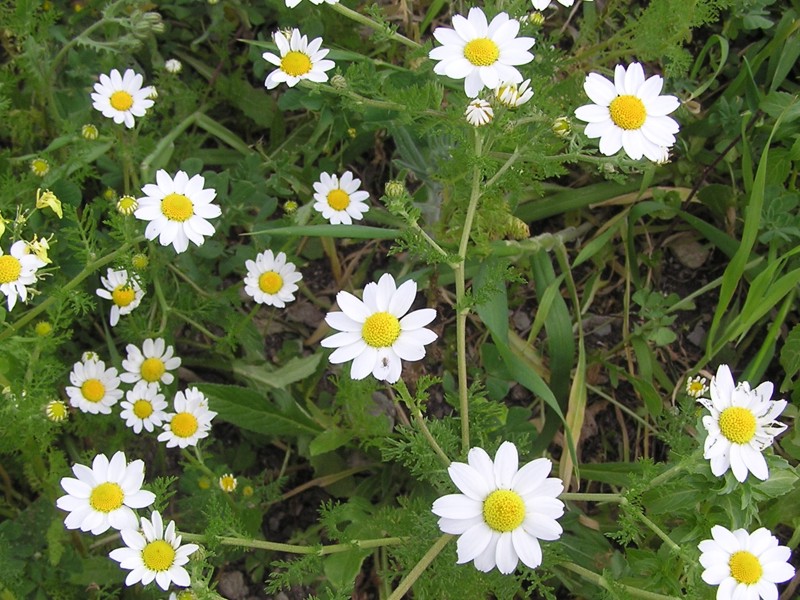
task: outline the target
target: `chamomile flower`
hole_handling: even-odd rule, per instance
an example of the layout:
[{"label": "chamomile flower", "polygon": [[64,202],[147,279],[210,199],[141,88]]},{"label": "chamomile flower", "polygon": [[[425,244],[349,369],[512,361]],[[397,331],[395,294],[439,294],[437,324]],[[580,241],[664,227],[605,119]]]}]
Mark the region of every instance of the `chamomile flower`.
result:
[{"label": "chamomile flower", "polygon": [[687,395],[696,399],[704,395],[708,390],[707,380],[705,377],[698,375],[698,376],[687,378],[685,390]]},{"label": "chamomile flower", "polygon": [[131,69],[127,69],[122,76],[117,69],[113,69],[109,75],[101,74],[99,78],[99,82],[94,85],[95,92],[91,94],[94,108],[118,124],[123,123],[129,128],[133,128],[135,123],[134,117],[143,117],[148,109],[153,106],[154,102],[150,97],[151,87],[142,87],[143,79],[142,75],[136,73]]},{"label": "chamomile flower", "polygon": [[126,400],[121,400],[120,405],[123,410],[120,415],[125,421],[127,426],[133,429],[136,434],[140,434],[143,428],[149,432],[154,432],[154,426],[160,427],[166,418],[165,410],[167,405],[164,395],[160,394],[158,385],[140,379],[132,389],[126,393]]},{"label": "chamomile flower", "polygon": [[95,290],[98,296],[105,299],[112,300],[113,304],[111,308],[109,322],[112,327],[116,326],[119,321],[120,316],[129,314],[138,307],[145,293],[136,278],[129,275],[127,269],[118,269],[108,268],[106,277],[101,277],[102,288]]},{"label": "chamomile flower", "polygon": [[174,381],[173,371],[181,365],[181,358],[174,356],[173,346],[167,345],[163,338],[149,339],[144,340],[141,351],[134,343],[126,345],[127,358],[122,361],[122,368],[126,371],[119,376],[123,382],[134,383],[141,380],[159,385],[162,383],[168,385]]},{"label": "chamomile flower", "polygon": [[679,100],[673,95],[660,95],[664,80],[657,74],[646,79],[641,64],[633,63],[626,68],[622,65],[616,65],[614,82],[596,73],[591,73],[585,78],[584,91],[594,103],[577,108],[575,114],[577,118],[587,122],[585,133],[588,138],[600,138],[599,147],[601,154],[608,156],[614,155],[622,148],[631,159],[638,160],[644,156],[656,163],[664,158],[664,149],[672,146],[675,142],[675,135],[679,130],[678,122],[667,116],[678,108]]},{"label": "chamomile flower", "polygon": [[125,216],[129,216],[134,214],[138,207],[138,203],[136,199],[132,196],[128,195],[124,195],[120,197],[116,204],[117,211],[121,214]]},{"label": "chamomile flower", "polygon": [[785,425],[775,420],[788,404],[785,400],[771,401],[773,383],[765,382],[751,390],[748,381],[735,384],[728,365],[720,365],[710,385],[710,399],[702,398],[697,400],[712,413],[703,417],[702,422],[708,433],[704,445],[704,458],[709,459],[712,472],[715,476],[723,476],[730,468],[738,482],[744,482],[750,472],[761,480],[766,480],[770,474],[762,451],[773,443],[774,437],[787,429]]},{"label": "chamomile flower", "polygon": [[230,473],[226,473],[228,474],[224,474],[220,477],[218,482],[220,489],[228,493],[232,493],[237,487],[237,479]]},{"label": "chamomile flower", "polygon": [[465,112],[466,119],[472,126],[479,127],[489,123],[493,120],[494,114],[492,107],[487,101],[480,99],[475,99],[470,101]]},{"label": "chamomile flower", "polygon": [[218,413],[209,410],[207,398],[197,388],[193,387],[177,393],[174,400],[175,413],[168,413],[163,427],[164,431],[160,433],[157,440],[166,442],[167,447],[178,447],[183,448],[196,445],[199,440],[208,436],[211,429],[211,421]]},{"label": "chamomile flower", "polygon": [[270,52],[263,52],[262,57],[268,62],[278,67],[267,76],[265,83],[266,89],[274,89],[281,83],[285,83],[290,87],[294,87],[299,81],[304,80],[320,83],[329,80],[326,72],[334,68],[336,63],[324,58],[329,53],[329,49],[321,49],[322,40],[321,36],[309,42],[306,35],[301,35],[299,29],[292,29],[290,34],[279,31],[273,34],[273,39],[277,46],[280,56]]},{"label": "chamomile flower", "polygon": [[438,524],[443,532],[460,536],[457,542],[458,564],[474,561],[475,568],[483,572],[489,572],[496,566],[501,573],[508,574],[515,570],[520,559],[529,568],[537,568],[542,563],[542,551],[538,540],[556,540],[562,535],[562,528],[557,521],[564,513],[564,503],[556,498],[564,491],[561,479],[548,477],[552,467],[550,460],[543,458],[536,459],[519,469],[517,448],[512,442],[504,442],[496,452],[494,462],[482,448],[472,448],[468,454],[468,463],[452,462],[448,469],[452,481],[462,493],[443,496],[434,502],[432,512],[440,517]]},{"label": "chamomile flower", "polygon": [[[323,2],[329,4],[336,4],[340,0],[311,0],[312,4],[319,5],[323,3]],[[296,7],[302,0],[285,0],[286,7],[292,8]]]},{"label": "chamomile flower", "polygon": [[337,303],[342,312],[329,312],[325,319],[329,325],[340,332],[320,341],[323,347],[337,348],[328,358],[333,365],[353,360],[350,375],[352,379],[361,380],[371,373],[376,379],[394,383],[400,378],[403,360],[418,361],[425,356],[425,346],[438,338],[434,332],[425,328],[437,315],[434,309],[426,308],[407,313],[416,296],[417,284],[412,280],[407,281],[398,288],[393,277],[388,273],[383,275],[377,283],[372,282],[366,285],[363,292],[363,301],[345,291],[337,293]]},{"label": "chamomile flower", "polygon": [[517,38],[520,26],[518,21],[510,18],[505,12],[501,12],[488,23],[482,8],[472,7],[467,18],[457,14],[452,19],[453,29],[437,26],[432,35],[443,45],[430,50],[429,58],[439,61],[434,68],[435,73],[454,79],[464,79],[465,93],[470,98],[476,97],[484,87],[495,89],[502,83],[508,84],[521,83],[524,79],[516,67],[533,61],[533,55],[528,51],[536,41],[532,38],[524,37]]},{"label": "chamomile flower", "polygon": [[495,96],[500,103],[510,108],[516,108],[529,101],[533,95],[533,90],[529,88],[531,80],[527,79],[519,85],[514,83],[508,84],[502,84],[494,90]]},{"label": "chamomile flower", "polygon": [[45,262],[33,254],[28,253],[26,241],[19,240],[11,245],[8,255],[3,253],[2,247],[0,247],[0,291],[6,298],[9,312],[15,307],[18,298],[24,303],[27,299],[28,293],[27,286],[36,282],[37,278],[36,273],[39,268],[45,266]]},{"label": "chamomile flower", "polygon": [[204,188],[205,179],[200,175],[194,175],[191,179],[185,171],[178,171],[173,179],[165,170],[159,170],[156,174],[156,184],[146,184],[142,189],[145,196],[139,199],[139,206],[134,213],[136,218],[149,221],[145,231],[146,238],[153,241],[157,236],[162,247],[172,244],[177,253],[182,253],[188,248],[189,240],[198,246],[202,246],[205,237],[215,234],[215,229],[207,219],[219,217],[221,213],[220,207],[212,202],[216,196],[216,190]]},{"label": "chamomile flower", "polygon": [[788,547],[779,545],[779,540],[765,528],[761,528],[749,534],[744,528],[733,531],[718,525],[711,528],[712,539],[704,540],[697,546],[702,553],[699,560],[704,569],[701,578],[710,585],[719,586],[716,595],[717,600],[759,600],[777,600],[778,596],[777,584],[787,581],[795,575],[795,569],[789,562],[791,551]]},{"label": "chamomile flower", "polygon": [[252,297],[257,303],[284,308],[287,302],[295,301],[294,293],[298,288],[296,283],[302,279],[302,274],[296,270],[295,265],[287,260],[285,253],[279,252],[276,256],[270,249],[257,255],[255,260],[246,260],[247,275],[244,279],[245,292]]},{"label": "chamomile flower", "polygon": [[68,410],[66,404],[60,400],[51,400],[45,407],[45,412],[48,419],[53,422],[60,422],[64,420],[68,417]]},{"label": "chamomile flower", "polygon": [[[549,7],[552,3],[552,0],[532,0],[532,4],[534,8],[538,11],[542,11]],[[566,7],[570,7],[574,5],[575,0],[558,0],[558,3]]]},{"label": "chamomile flower", "polygon": [[127,546],[110,551],[109,557],[120,563],[120,567],[130,571],[125,580],[127,587],[139,582],[144,586],[154,581],[165,592],[171,584],[184,587],[191,585],[190,577],[184,566],[189,560],[189,556],[198,550],[199,546],[195,544],[181,544],[182,537],[176,534],[175,522],[171,520],[165,528],[159,511],[153,511],[150,520],[142,516],[140,530],[135,527],[121,531],[122,542]]},{"label": "chamomile flower", "polygon": [[128,464],[124,452],[115,452],[110,461],[103,453],[95,456],[91,468],[81,464],[75,464],[72,469],[77,479],[67,477],[61,478],[61,486],[68,494],[57,499],[57,507],[70,513],[65,519],[66,529],[79,529],[84,532],[89,531],[95,535],[101,534],[111,528],[122,530],[131,529],[137,527],[137,518],[132,509],[143,508],[152,504],[156,496],[151,492],[141,489],[144,478],[144,462],[136,459]]},{"label": "chamomile flower", "polygon": [[43,177],[49,173],[50,169],[49,163],[46,159],[39,157],[32,159],[30,166],[31,172],[35,175],[39,177]]},{"label": "chamomile flower", "polygon": [[66,387],[66,392],[72,406],[90,414],[111,414],[111,408],[123,397],[123,391],[119,389],[120,380],[116,368],[112,367],[106,368],[104,361],[100,360],[89,360],[75,363],[70,374],[71,386]]},{"label": "chamomile flower", "polygon": [[323,172],[320,176],[320,181],[313,183],[315,204],[313,208],[332,224],[352,224],[352,220],[361,220],[369,208],[365,202],[369,197],[368,192],[359,189],[362,180],[353,177],[353,172],[347,171],[340,177]]}]

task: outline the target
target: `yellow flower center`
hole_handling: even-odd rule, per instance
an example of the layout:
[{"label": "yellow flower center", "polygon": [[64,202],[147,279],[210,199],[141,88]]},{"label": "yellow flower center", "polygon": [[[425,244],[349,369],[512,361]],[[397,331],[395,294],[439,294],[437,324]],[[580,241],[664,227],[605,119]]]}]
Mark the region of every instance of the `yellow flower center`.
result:
[{"label": "yellow flower center", "polygon": [[45,160],[40,158],[36,158],[31,163],[31,169],[34,174],[41,176],[45,175],[49,170],[49,163]]},{"label": "yellow flower center", "polygon": [[135,298],[135,291],[129,284],[120,284],[112,292],[112,300],[118,307],[125,307],[131,304]]},{"label": "yellow flower center", "polygon": [[362,337],[368,345],[376,348],[387,347],[391,346],[398,338],[401,330],[399,320],[394,316],[386,312],[378,312],[368,317],[362,327]]},{"label": "yellow flower center", "polygon": [[142,561],[147,569],[158,572],[166,571],[173,565],[176,553],[172,545],[164,540],[154,540],[146,545],[142,550]]},{"label": "yellow flower center", "polygon": [[133,106],[133,98],[131,94],[125,91],[115,91],[110,98],[110,103],[113,108],[118,111],[127,111]]},{"label": "yellow flower center", "polygon": [[140,419],[144,419],[150,416],[153,412],[153,407],[150,401],[143,399],[138,399],[133,405],[133,411],[134,415]]},{"label": "yellow flower center", "polygon": [[237,480],[232,474],[226,474],[220,477],[219,484],[221,489],[226,492],[232,492],[236,489],[237,485]]},{"label": "yellow flower center", "polygon": [[647,113],[643,103],[638,97],[631,95],[620,95],[611,102],[609,106],[610,115],[613,122],[622,129],[629,130],[635,130],[640,128],[644,123],[647,117]]},{"label": "yellow flower center", "polygon": [[757,424],[754,414],[748,409],[740,407],[731,407],[724,410],[721,414],[719,420],[719,425],[721,432],[729,441],[739,444],[744,444],[750,441],[754,437]]},{"label": "yellow flower center", "polygon": [[187,220],[194,215],[194,211],[193,204],[189,198],[182,194],[172,193],[164,197],[161,204],[162,213],[170,220],[182,222]]},{"label": "yellow flower center", "polygon": [[124,493],[121,487],[117,483],[109,482],[98,484],[92,491],[89,498],[89,503],[92,508],[99,512],[108,513],[118,509],[122,506],[124,498]]},{"label": "yellow flower center", "polygon": [[165,372],[166,368],[164,362],[158,358],[152,357],[144,360],[140,370],[142,378],[146,381],[152,383],[159,381]]},{"label": "yellow flower center", "polygon": [[48,418],[53,421],[56,422],[64,420],[67,416],[67,410],[66,406],[63,402],[59,401],[51,401],[46,408],[46,413]]},{"label": "yellow flower center", "polygon": [[21,262],[15,257],[8,255],[2,255],[0,258],[0,284],[8,283],[16,281],[20,276],[22,268]]},{"label": "yellow flower center", "polygon": [[193,414],[186,412],[182,412],[176,414],[171,421],[171,431],[177,436],[183,438],[191,437],[198,429],[199,425],[197,419]]},{"label": "yellow flower center", "polygon": [[117,204],[117,208],[120,213],[124,215],[129,215],[133,213],[138,207],[138,202],[133,196],[126,195],[119,199]]},{"label": "yellow flower center", "polygon": [[349,194],[340,189],[334,189],[329,192],[327,196],[327,201],[330,207],[339,211],[344,210],[350,205],[350,198]]},{"label": "yellow flower center", "polygon": [[96,403],[103,399],[105,395],[105,387],[101,381],[97,379],[87,379],[81,386],[81,390],[82,394],[86,400]]},{"label": "yellow flower center", "polygon": [[488,38],[477,38],[467,43],[464,49],[464,56],[469,62],[476,66],[488,66],[494,64],[497,60],[500,53],[499,48],[495,42]]},{"label": "yellow flower center", "polygon": [[691,381],[688,386],[688,390],[689,395],[698,395],[703,392],[705,388],[705,384],[699,381]]},{"label": "yellow flower center", "polygon": [[756,584],[761,578],[763,573],[762,567],[757,557],[748,551],[738,551],[732,555],[729,561],[729,566],[731,574],[736,581],[748,585]]},{"label": "yellow flower center", "polygon": [[267,294],[276,294],[283,287],[283,281],[281,276],[277,273],[273,271],[268,271],[261,274],[258,281],[260,290]]},{"label": "yellow flower center", "polygon": [[297,51],[290,51],[282,58],[280,68],[290,76],[299,77],[310,72],[312,68],[311,58],[305,53]]},{"label": "yellow flower center", "polygon": [[489,527],[494,530],[500,532],[507,532],[512,531],[520,526],[524,520],[525,516],[525,505],[520,495],[513,491],[507,490],[496,490],[489,495],[484,502],[483,507],[483,514],[484,520]]}]

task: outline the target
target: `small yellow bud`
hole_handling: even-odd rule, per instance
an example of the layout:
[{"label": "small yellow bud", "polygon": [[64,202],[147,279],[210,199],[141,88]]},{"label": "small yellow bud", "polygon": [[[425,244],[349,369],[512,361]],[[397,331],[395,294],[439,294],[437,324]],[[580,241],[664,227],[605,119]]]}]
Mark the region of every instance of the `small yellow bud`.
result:
[{"label": "small yellow bud", "polygon": [[389,180],[385,185],[385,192],[386,196],[392,199],[402,198],[406,193],[406,188],[404,182],[399,180]]},{"label": "small yellow bud", "polygon": [[35,324],[34,330],[37,336],[42,337],[47,337],[52,333],[53,329],[52,325],[47,321],[40,321]]},{"label": "small yellow bud", "polygon": [[84,124],[81,129],[81,134],[84,139],[89,140],[95,140],[99,137],[99,132],[96,126],[91,124]]},{"label": "small yellow bud", "polygon": [[356,129],[351,127],[347,129],[347,133],[350,138],[354,140],[357,135],[357,131]]},{"label": "small yellow bud", "polygon": [[330,81],[333,88],[342,90],[347,88],[348,84],[346,78],[339,74],[337,74],[332,77]]},{"label": "small yellow bud", "polygon": [[145,254],[141,253],[136,253],[131,259],[131,263],[134,269],[138,271],[141,271],[147,268],[149,264],[149,259]]},{"label": "small yellow bud", "polygon": [[562,116],[555,120],[552,126],[552,131],[558,136],[563,138],[568,136],[571,131],[571,124],[567,116]]},{"label": "small yellow bud", "polygon": [[211,482],[209,478],[204,476],[201,476],[198,480],[198,487],[203,490],[208,490],[211,486]]},{"label": "small yellow bud", "polygon": [[224,492],[231,493],[236,489],[238,483],[236,478],[230,473],[226,473],[228,474],[224,474],[220,477],[218,482],[219,486]]},{"label": "small yellow bud", "polygon": [[119,213],[125,216],[129,216],[133,214],[138,207],[138,203],[136,199],[132,196],[128,195],[123,195],[117,202],[116,207]]},{"label": "small yellow bud", "polygon": [[31,161],[30,166],[32,173],[39,177],[43,177],[50,171],[50,167],[49,163],[45,158],[37,157]]},{"label": "small yellow bud", "polygon": [[295,213],[298,209],[298,203],[293,200],[289,200],[284,203],[283,208],[284,212],[289,215]]},{"label": "small yellow bud", "polygon": [[245,497],[249,497],[253,496],[254,492],[253,486],[247,485],[243,487],[242,492],[243,496]]},{"label": "small yellow bud", "polygon": [[100,360],[99,355],[95,352],[91,351],[87,351],[82,354],[81,360],[85,363],[88,362],[96,362]]},{"label": "small yellow bud", "polygon": [[103,193],[103,198],[109,201],[114,201],[118,198],[116,191],[111,188],[106,188],[106,189]]},{"label": "small yellow bud", "polygon": [[67,418],[68,414],[68,410],[66,404],[60,400],[52,400],[45,407],[45,412],[48,419],[54,422],[60,422]]}]

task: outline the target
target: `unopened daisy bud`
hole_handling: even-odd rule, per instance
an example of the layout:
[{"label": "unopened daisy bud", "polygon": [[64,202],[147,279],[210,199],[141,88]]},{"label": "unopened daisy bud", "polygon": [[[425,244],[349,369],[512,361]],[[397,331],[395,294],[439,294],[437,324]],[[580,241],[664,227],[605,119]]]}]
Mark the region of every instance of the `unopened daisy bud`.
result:
[{"label": "unopened daisy bud", "polygon": [[210,5],[215,5],[219,3],[219,0],[207,0],[207,3]]},{"label": "unopened daisy bud", "polygon": [[509,220],[507,226],[507,231],[510,237],[515,240],[520,240],[530,238],[530,229],[527,223],[512,215],[509,215]]},{"label": "unopened daisy bud", "polygon": [[46,415],[49,420],[55,422],[60,422],[66,419],[68,415],[68,410],[66,404],[60,400],[54,400],[47,403],[45,410]]},{"label": "unopened daisy bud", "polygon": [[563,138],[569,135],[571,131],[571,126],[570,122],[568,118],[564,116],[557,118],[554,122],[552,126],[552,131],[558,136]]},{"label": "unopened daisy bud", "polygon": [[333,87],[340,90],[348,88],[348,84],[346,78],[340,74],[336,74],[331,78],[330,82]]},{"label": "unopened daisy bud", "polygon": [[96,362],[100,360],[99,355],[95,352],[91,351],[87,351],[82,354],[81,361],[85,363],[88,362]]},{"label": "unopened daisy bud", "polygon": [[131,259],[131,263],[134,269],[141,271],[147,268],[149,264],[149,258],[145,254],[141,253],[136,253]]},{"label": "unopened daisy bud", "polygon": [[156,12],[139,13],[132,18],[133,30],[133,34],[141,39],[146,38],[151,32],[158,34],[163,33],[165,29],[161,15]]},{"label": "unopened daisy bud", "polygon": [[156,86],[149,86],[148,98],[152,100],[154,100],[158,98],[158,93],[155,87]]},{"label": "unopened daisy bud", "polygon": [[492,121],[494,114],[490,104],[486,101],[481,99],[475,99],[469,103],[465,112],[466,120],[475,127],[479,127],[489,123]]},{"label": "unopened daisy bud", "polygon": [[543,13],[537,11],[527,14],[527,22],[531,24],[536,26],[540,26],[544,24],[545,20]]},{"label": "unopened daisy bud", "polygon": [[103,193],[103,198],[109,201],[114,201],[118,198],[116,191],[111,188],[106,188],[106,189]]},{"label": "unopened daisy bud", "polygon": [[209,478],[204,476],[201,476],[198,480],[197,484],[200,489],[204,490],[208,490],[211,486],[211,482]]},{"label": "unopened daisy bud", "polygon": [[254,488],[249,485],[243,486],[242,493],[244,497],[249,497],[253,496],[254,492]]},{"label": "unopened daisy bud", "polygon": [[168,59],[165,63],[165,70],[172,74],[177,74],[181,72],[182,68],[182,64],[179,60],[175,59]]},{"label": "unopened daisy bud", "polygon": [[220,488],[225,492],[230,493],[236,490],[237,484],[237,479],[231,473],[227,473],[222,475],[219,479],[218,483]]},{"label": "unopened daisy bud", "polygon": [[185,589],[178,592],[171,592],[168,600],[197,600],[197,596],[193,591],[189,589]]},{"label": "unopened daisy bud", "polygon": [[117,211],[121,214],[125,216],[131,216],[138,207],[138,203],[136,199],[132,196],[128,195],[124,195],[118,200],[116,205]]},{"label": "unopened daisy bud", "polygon": [[500,103],[510,108],[516,108],[529,101],[533,95],[533,90],[529,89],[531,79],[527,79],[519,85],[512,83],[503,83],[495,89],[495,96]]},{"label": "unopened daisy bud", "polygon": [[50,171],[50,167],[49,163],[46,159],[39,157],[32,159],[30,164],[30,168],[33,174],[39,177],[43,177]]},{"label": "unopened daisy bud", "polygon": [[99,132],[96,126],[92,124],[84,124],[81,129],[81,134],[84,139],[89,140],[95,140],[99,137]]},{"label": "unopened daisy bud", "polygon": [[385,184],[385,193],[388,198],[392,199],[396,199],[403,198],[407,193],[405,185],[403,181],[397,180],[391,180]]},{"label": "unopened daisy bud", "polygon": [[296,212],[298,208],[298,203],[293,200],[288,200],[283,204],[283,209],[285,213],[290,215]]},{"label": "unopened daisy bud", "polygon": [[356,129],[351,127],[347,129],[347,133],[350,138],[354,140],[357,135],[357,131]]},{"label": "unopened daisy bud", "polygon": [[52,325],[47,321],[38,321],[34,327],[34,331],[37,336],[42,337],[47,337],[52,333],[53,329]]},{"label": "unopened daisy bud", "polygon": [[694,398],[699,398],[705,394],[708,390],[707,379],[699,375],[686,380],[686,394]]},{"label": "unopened daisy bud", "polygon": [[45,190],[42,194],[41,189],[37,189],[36,202],[36,209],[42,209],[48,206],[59,218],[63,217],[61,202],[55,194],[49,190]]}]

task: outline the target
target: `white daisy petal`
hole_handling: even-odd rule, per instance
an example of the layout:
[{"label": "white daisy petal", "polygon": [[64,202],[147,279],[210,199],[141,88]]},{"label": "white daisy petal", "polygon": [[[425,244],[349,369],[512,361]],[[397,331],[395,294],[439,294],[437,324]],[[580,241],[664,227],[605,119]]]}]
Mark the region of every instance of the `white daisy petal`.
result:
[{"label": "white daisy petal", "polygon": [[[334,68],[335,64],[329,60],[322,60],[329,50],[320,50],[322,39],[318,37],[309,43],[306,35],[301,35],[298,29],[293,29],[290,33],[278,31],[273,34],[273,39],[278,47],[280,57],[270,53],[264,53],[263,58],[279,68],[270,73],[265,82],[266,89],[272,89],[282,82],[286,82],[289,87],[293,87],[298,82],[303,79],[318,82],[324,82],[328,80],[328,76],[326,72]],[[331,0],[325,0],[332,4]]]},{"label": "white daisy petal", "polygon": [[130,69],[126,70],[125,75],[121,76],[117,69],[112,69],[110,77],[102,74],[99,77],[99,82],[94,85],[94,91],[91,95],[93,102],[93,107],[108,118],[112,118],[115,123],[125,123],[126,127],[133,128],[135,123],[134,116],[141,117],[145,115],[147,109],[153,106],[154,102],[148,97],[149,93],[143,95],[142,91],[150,88],[142,88],[143,77]]}]

